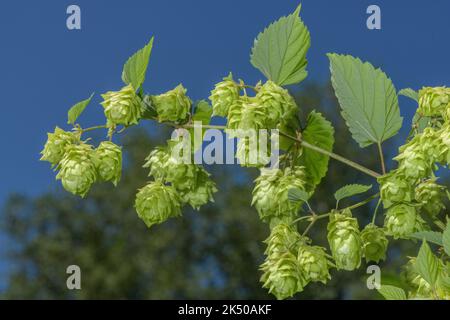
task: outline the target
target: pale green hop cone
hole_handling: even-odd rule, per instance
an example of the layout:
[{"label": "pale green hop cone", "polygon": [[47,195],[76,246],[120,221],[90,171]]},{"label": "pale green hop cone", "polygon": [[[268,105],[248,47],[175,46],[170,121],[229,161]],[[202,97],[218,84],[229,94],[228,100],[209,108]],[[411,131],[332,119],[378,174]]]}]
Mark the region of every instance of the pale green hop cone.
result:
[{"label": "pale green hop cone", "polygon": [[156,181],[151,183],[140,189],[136,196],[135,205],[136,210],[139,216],[149,228],[155,224],[159,224],[171,218],[181,216],[181,208],[180,199],[173,187],[164,185],[162,182]]},{"label": "pale green hop cone", "polygon": [[407,238],[412,233],[421,231],[426,230],[425,223],[418,213],[415,207],[405,204],[399,204],[392,207],[386,212],[384,225],[386,230],[386,233],[391,236],[395,239],[403,238]]},{"label": "pale green hop cone", "polygon": [[184,121],[187,117],[190,111],[192,103],[190,99],[186,94],[187,90],[181,84],[174,88],[175,89],[170,90],[165,93],[152,97],[152,102],[157,111],[158,117],[158,122],[167,122],[167,121],[179,123]]},{"label": "pale green hop cone", "polygon": [[56,178],[61,180],[64,189],[73,194],[85,197],[93,183],[97,180],[97,173],[95,153],[91,145],[89,145],[82,143],[84,144],[73,145],[69,146],[65,154],[58,167],[60,170],[56,177]]},{"label": "pale green hop cone", "polygon": [[419,104],[418,113],[424,116],[430,116],[428,117],[437,116],[443,116],[446,111],[450,108],[450,88],[442,87],[425,87],[419,91]]},{"label": "pale green hop cone", "polygon": [[227,77],[223,78],[223,81],[216,84],[214,90],[212,90],[209,98],[212,104],[213,110],[213,116],[227,117],[229,110],[230,106],[239,98],[239,92],[240,90],[239,85],[234,82],[231,74]]},{"label": "pale green hop cone", "polygon": [[361,262],[362,253],[362,241],[357,220],[351,216],[350,210],[346,210],[341,213],[333,212],[330,215],[330,220],[327,227],[328,233],[327,237],[335,264],[338,270],[342,269],[350,271],[359,267]]},{"label": "pale green hop cone", "polygon": [[67,147],[78,142],[79,138],[75,133],[71,132],[67,132],[63,130],[56,126],[54,133],[48,133],[48,138],[43,150],[41,152],[42,156],[39,160],[50,162],[53,167],[58,165],[61,160],[66,152]]},{"label": "pale green hop cone", "polygon": [[96,150],[97,167],[99,178],[103,181],[110,181],[116,186],[120,180],[122,171],[122,149],[117,145],[111,142],[107,141],[103,141]]},{"label": "pale green hop cone", "polygon": [[128,126],[136,124],[141,118],[143,111],[143,106],[141,101],[130,83],[130,85],[123,87],[120,91],[114,92],[110,91],[102,95],[104,101],[101,103],[104,108],[105,117],[107,118],[108,125],[121,125]]},{"label": "pale green hop cone", "polygon": [[308,281],[317,282],[321,282],[325,284],[331,277],[329,271],[329,269],[332,265],[330,261],[328,260],[325,248],[317,246],[310,246],[305,244],[300,246],[297,257],[299,265],[300,271],[304,277]]},{"label": "pale green hop cone", "polygon": [[367,262],[372,261],[378,264],[380,260],[385,260],[388,244],[388,240],[385,233],[384,229],[378,227],[373,224],[369,224],[363,229],[361,233],[361,237],[363,244],[363,255]]},{"label": "pale green hop cone", "polygon": [[444,202],[445,197],[447,188],[443,186],[436,183],[436,179],[431,179],[423,182],[418,185],[415,191],[415,197],[416,201],[422,205],[422,209],[432,217],[434,217],[440,213],[445,207]]}]

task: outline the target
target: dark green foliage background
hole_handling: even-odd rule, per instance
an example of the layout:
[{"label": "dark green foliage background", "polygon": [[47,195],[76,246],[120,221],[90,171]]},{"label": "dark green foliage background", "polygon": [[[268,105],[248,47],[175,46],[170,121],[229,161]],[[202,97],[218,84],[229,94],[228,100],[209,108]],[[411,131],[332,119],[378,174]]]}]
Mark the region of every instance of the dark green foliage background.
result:
[{"label": "dark green foliage background", "polygon": [[[136,129],[126,133],[122,141],[126,151],[125,171],[122,181],[117,188],[105,184],[96,186],[84,201],[62,191],[32,199],[17,194],[10,197],[1,214],[1,227],[11,238],[13,245],[8,250],[13,266],[3,298],[64,299],[261,299],[273,298],[260,286],[258,266],[263,260],[263,240],[268,236],[268,227],[259,221],[257,213],[250,205],[253,180],[257,174],[257,169],[243,169],[237,166],[215,166],[208,168],[221,191],[216,196],[216,203],[202,208],[200,212],[185,210],[183,218],[172,220],[148,230],[136,214],[133,205],[136,189],[142,187],[147,179],[147,170],[140,168],[149,151],[157,145],[163,143],[169,132],[149,136],[147,131]],[[351,138],[338,112],[338,107],[330,86],[320,86],[309,84],[297,93],[299,106],[305,114],[315,107],[331,120],[336,130],[335,152],[361,163],[374,170],[380,171],[375,145],[361,150]],[[321,284],[310,284],[303,293],[295,297],[301,299],[345,299],[380,298],[379,294],[366,288],[366,266],[364,263],[358,272],[332,271],[332,280],[325,286]],[[357,171],[331,160],[328,174],[310,202],[317,212],[324,213],[334,207],[333,192],[347,183],[375,183]],[[391,241],[388,261],[380,264],[383,282],[398,284],[397,276],[408,255],[416,255],[420,244],[404,241]],[[72,264],[80,265],[82,272],[82,290],[72,291],[66,289],[66,267]],[[316,243],[326,244],[326,221],[318,221],[311,234]],[[362,227],[370,220],[375,203],[353,212],[358,218]],[[398,141],[392,139],[384,145],[388,160],[396,153]],[[363,197],[342,201],[344,206]],[[381,213],[376,221],[382,224]]]}]

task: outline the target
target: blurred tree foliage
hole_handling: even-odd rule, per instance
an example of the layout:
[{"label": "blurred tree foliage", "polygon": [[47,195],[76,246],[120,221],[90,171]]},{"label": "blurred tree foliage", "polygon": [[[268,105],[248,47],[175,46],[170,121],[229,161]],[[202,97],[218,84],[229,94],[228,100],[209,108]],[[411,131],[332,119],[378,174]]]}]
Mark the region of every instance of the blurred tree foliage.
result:
[{"label": "blurred tree foliage", "polygon": [[[257,169],[243,169],[236,166],[213,166],[209,168],[220,189],[215,203],[202,208],[200,212],[185,210],[182,218],[171,220],[149,230],[137,216],[133,207],[136,190],[144,185],[147,179],[147,170],[140,167],[150,150],[165,140],[161,135],[151,137],[144,130],[130,130],[122,141],[126,151],[125,169],[122,181],[116,189],[107,184],[96,186],[84,201],[62,192],[31,198],[13,194],[5,205],[1,218],[3,231],[11,238],[13,244],[8,250],[12,268],[3,298],[60,299],[265,299],[272,298],[260,285],[258,267],[263,259],[264,246],[262,242],[268,235],[269,229],[259,221],[257,213],[250,205],[253,180],[257,174]],[[310,84],[296,94],[299,105],[303,112],[316,108],[335,124],[336,133],[335,151],[380,172],[376,150],[368,148],[362,152],[349,136],[348,130],[338,114],[338,107],[331,87]],[[327,285],[311,284],[296,298],[305,299],[378,298],[377,293],[366,288],[366,265],[356,272],[332,271],[333,278]],[[370,184],[374,182],[354,170],[331,160],[328,174],[310,202],[317,212],[326,212],[335,206],[332,195],[340,186],[357,181]],[[389,263],[381,263],[383,282],[398,273],[406,255],[415,255],[418,246],[407,242],[391,242]],[[80,266],[82,271],[82,289],[71,291],[66,288],[66,267],[73,264]],[[326,244],[326,221],[319,221],[310,234],[316,243]],[[370,220],[375,203],[355,211],[362,227]],[[384,148],[396,151],[389,141]],[[377,222],[383,222],[380,214]]]}]

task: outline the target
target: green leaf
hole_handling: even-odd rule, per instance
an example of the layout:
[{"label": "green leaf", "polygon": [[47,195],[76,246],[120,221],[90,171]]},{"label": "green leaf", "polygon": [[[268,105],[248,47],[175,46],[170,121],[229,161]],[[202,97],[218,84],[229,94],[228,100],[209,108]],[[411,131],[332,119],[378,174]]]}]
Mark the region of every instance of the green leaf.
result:
[{"label": "green leaf", "polygon": [[[194,104],[194,109],[192,119],[193,123],[195,121],[200,122],[204,125],[208,125],[210,122],[213,110],[209,103],[205,100],[200,100]],[[195,153],[196,150],[194,144],[195,139],[199,139],[199,141],[203,141],[203,137],[206,129],[201,129],[201,136],[198,130],[194,130],[194,128],[190,128],[189,130],[192,141],[192,146]],[[201,143],[196,149],[200,148],[202,145]]]},{"label": "green leaf", "polygon": [[447,224],[446,228],[443,233],[442,240],[444,249],[448,256],[449,255],[450,257],[450,222],[447,222]]},{"label": "green leaf", "polygon": [[442,246],[443,245],[442,240],[442,233],[437,232],[433,231],[420,231],[422,232],[417,232],[410,235],[408,236],[415,239],[421,240],[425,239],[428,242],[433,243],[437,245]]},{"label": "green leaf", "polygon": [[410,88],[406,88],[401,90],[398,92],[398,95],[401,95],[409,98],[417,102],[418,102],[419,98],[418,92]]},{"label": "green leaf", "polygon": [[310,45],[310,35],[307,28],[299,17],[301,6],[299,6],[293,14],[281,18],[277,21],[273,23],[257,36],[255,40],[251,55],[251,61],[252,65],[261,71],[267,78],[280,85],[298,84],[305,79],[307,75],[306,69],[307,63],[306,55]]},{"label": "green leaf", "polygon": [[390,285],[382,285],[380,289],[378,289],[378,292],[387,300],[406,300],[407,298],[405,291],[401,288]]},{"label": "green leaf", "polygon": [[350,185],[346,185],[339,189],[335,192],[334,196],[337,201],[339,201],[345,198],[349,197],[366,192],[372,188],[372,185],[351,184]]},{"label": "green leaf", "polygon": [[73,106],[72,106],[68,112],[68,124],[74,124],[78,118],[80,116],[87,106],[91,101],[94,95],[94,93],[92,93],[90,97],[87,99],[80,102],[79,102]]},{"label": "green leaf", "polygon": [[347,124],[354,139],[358,142],[361,147],[365,147],[375,143],[381,144],[384,141],[397,134],[402,125],[402,118],[399,110],[398,99],[395,88],[390,79],[380,69],[376,69],[369,63],[364,63],[359,59],[348,55],[328,54],[332,76],[332,83],[341,107],[341,113]]},{"label": "green leaf", "polygon": [[418,254],[417,258],[415,262],[415,269],[424,280],[428,282],[432,286],[434,286],[438,278],[439,272],[439,261],[437,257],[433,254],[426,240],[424,240]]},{"label": "green leaf", "polygon": [[416,113],[413,118],[412,122],[413,126],[417,128],[418,133],[422,133],[426,127],[427,128],[429,126],[430,122],[432,119],[431,117],[423,116],[422,116],[418,113]]},{"label": "green leaf", "polygon": [[[308,115],[306,128],[302,133],[302,139],[311,144],[319,147],[328,151],[332,151],[334,142],[334,129],[330,122],[323,117],[322,114],[315,111],[313,111]],[[326,175],[328,168],[329,157],[310,149],[304,148],[302,154],[299,159],[299,164],[305,166],[309,181],[313,188],[320,183],[321,179]]]},{"label": "green leaf", "polygon": [[310,197],[310,195],[304,190],[297,188],[293,188],[288,191],[288,199],[293,202],[298,202],[302,201],[303,202],[307,202]]},{"label": "green leaf", "polygon": [[146,72],[148,66],[149,60],[151,54],[153,43],[153,36],[147,45],[143,48],[138,51],[129,58],[125,64],[123,70],[122,74],[122,78],[123,82],[127,84],[131,84],[136,91],[139,87],[144,83]]}]

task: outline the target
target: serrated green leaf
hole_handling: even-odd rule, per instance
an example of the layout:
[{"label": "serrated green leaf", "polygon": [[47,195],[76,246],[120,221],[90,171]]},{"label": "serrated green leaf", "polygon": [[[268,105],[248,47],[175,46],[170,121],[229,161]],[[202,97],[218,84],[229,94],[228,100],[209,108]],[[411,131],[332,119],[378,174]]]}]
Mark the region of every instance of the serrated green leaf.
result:
[{"label": "serrated green leaf", "polygon": [[307,202],[310,197],[310,195],[304,190],[297,188],[293,188],[288,191],[288,199],[293,202],[298,202],[302,201],[303,202]]},{"label": "serrated green leaf", "polygon": [[442,246],[443,245],[442,240],[442,233],[437,232],[433,231],[420,231],[422,232],[417,232],[410,235],[408,236],[415,239],[421,240],[425,239],[428,242],[433,243],[437,245]]},{"label": "serrated green leaf", "polygon": [[406,300],[407,298],[405,291],[401,288],[390,285],[382,285],[380,289],[378,289],[378,292],[387,300]]},{"label": "serrated green leaf", "polygon": [[[193,112],[192,121],[200,122],[204,125],[208,125],[210,122],[213,110],[209,103],[205,100],[201,100],[194,103],[194,107]],[[195,130],[194,128],[190,128],[189,130],[192,140],[192,144],[194,152],[203,145],[201,144],[195,148],[194,143],[195,139],[199,139],[199,141],[203,141],[203,137],[206,129],[202,129],[200,135],[199,130]]]},{"label": "serrated green leaf", "polygon": [[[323,117],[322,114],[315,111],[313,111],[308,115],[306,128],[302,133],[302,140],[328,151],[332,151],[334,142],[334,129],[330,122]],[[304,148],[302,154],[299,159],[299,164],[305,166],[309,181],[312,187],[312,189],[319,184],[321,180],[326,174],[328,167],[329,157],[310,149]]]},{"label": "serrated green leaf", "polygon": [[433,254],[426,240],[424,240],[420,249],[414,266],[417,273],[418,272],[420,276],[432,286],[434,286],[438,278],[439,272],[439,261],[437,257]]},{"label": "serrated green leaf", "polygon": [[450,256],[450,222],[447,222],[447,224],[446,228],[443,233],[442,238],[443,246],[446,253]]},{"label": "serrated green leaf", "polygon": [[339,201],[345,198],[349,197],[366,192],[372,188],[372,185],[351,184],[350,185],[346,185],[339,189],[335,192],[334,196],[337,201]]},{"label": "serrated green leaf", "polygon": [[91,101],[94,95],[94,93],[93,92],[89,98],[77,103],[73,106],[72,106],[68,112],[68,124],[74,124],[78,118],[80,116],[87,106]]},{"label": "serrated green leaf", "polygon": [[418,102],[419,98],[418,92],[410,88],[404,88],[406,89],[401,89],[398,93],[398,95],[401,95],[409,98],[417,102]]},{"label": "serrated green leaf", "polygon": [[359,59],[348,55],[328,54],[332,76],[332,83],[341,107],[341,113],[347,124],[354,139],[358,142],[361,147],[365,147],[375,143],[380,143],[397,134],[402,125],[402,118],[400,114],[398,103],[398,99],[395,88],[390,79],[380,69],[376,69],[369,63],[364,63]]},{"label": "serrated green leaf", "polygon": [[251,63],[265,75],[269,79],[280,85],[286,85],[299,83],[305,79],[307,75],[306,67],[307,63],[306,55],[310,45],[310,35],[307,28],[299,17],[301,6],[299,6],[293,14],[281,18],[267,27],[264,31],[259,34],[255,40],[251,55]]},{"label": "serrated green leaf", "polygon": [[143,83],[145,79],[147,69],[152,49],[154,36],[152,37],[147,45],[143,48],[139,50],[128,59],[124,66],[122,74],[122,79],[125,84],[131,84],[135,90],[139,89],[139,88]]}]

